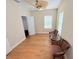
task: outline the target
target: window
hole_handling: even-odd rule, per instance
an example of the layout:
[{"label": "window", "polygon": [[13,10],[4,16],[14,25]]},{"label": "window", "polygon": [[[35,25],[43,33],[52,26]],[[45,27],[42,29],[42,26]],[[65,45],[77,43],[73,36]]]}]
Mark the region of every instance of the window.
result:
[{"label": "window", "polygon": [[63,18],[64,12],[60,12],[58,16],[58,30],[60,35],[61,35],[62,27]]},{"label": "window", "polygon": [[44,19],[44,28],[47,29],[52,29],[52,26],[53,20],[52,16],[45,16]]}]

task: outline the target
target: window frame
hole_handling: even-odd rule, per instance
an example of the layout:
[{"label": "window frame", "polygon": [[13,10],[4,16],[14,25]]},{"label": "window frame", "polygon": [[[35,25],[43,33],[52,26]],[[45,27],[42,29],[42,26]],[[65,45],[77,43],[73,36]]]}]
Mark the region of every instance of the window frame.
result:
[{"label": "window frame", "polygon": [[44,23],[43,21],[44,25],[44,29],[53,29],[53,16],[50,16],[52,18],[51,22],[52,20],[51,24],[52,24],[50,28],[45,28],[45,21],[46,19],[45,18],[49,16],[45,16],[44,17],[44,21],[43,19]]}]

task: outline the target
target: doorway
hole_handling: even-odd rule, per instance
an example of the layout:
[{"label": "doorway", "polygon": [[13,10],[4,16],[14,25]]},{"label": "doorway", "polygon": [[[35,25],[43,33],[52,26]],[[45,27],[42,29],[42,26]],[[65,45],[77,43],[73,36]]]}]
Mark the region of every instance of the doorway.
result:
[{"label": "doorway", "polygon": [[29,35],[28,26],[27,17],[26,16],[22,16],[23,28],[24,26],[25,37],[28,37]]}]

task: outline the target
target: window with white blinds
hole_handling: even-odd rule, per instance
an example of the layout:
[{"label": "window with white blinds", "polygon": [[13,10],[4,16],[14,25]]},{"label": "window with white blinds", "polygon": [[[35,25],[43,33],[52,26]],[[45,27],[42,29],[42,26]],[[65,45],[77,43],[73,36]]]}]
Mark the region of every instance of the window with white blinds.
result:
[{"label": "window with white blinds", "polygon": [[44,19],[44,29],[52,29],[53,25],[53,17],[51,16],[45,16]]}]

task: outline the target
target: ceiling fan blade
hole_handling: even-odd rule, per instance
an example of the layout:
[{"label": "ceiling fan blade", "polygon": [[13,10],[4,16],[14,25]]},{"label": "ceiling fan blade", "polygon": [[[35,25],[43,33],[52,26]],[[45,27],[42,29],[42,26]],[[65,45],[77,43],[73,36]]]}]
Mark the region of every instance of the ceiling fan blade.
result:
[{"label": "ceiling fan blade", "polygon": [[43,8],[43,9],[47,7],[48,6],[48,2],[47,1],[39,0],[25,0],[25,2],[26,2],[33,6],[33,7],[38,9]]}]

